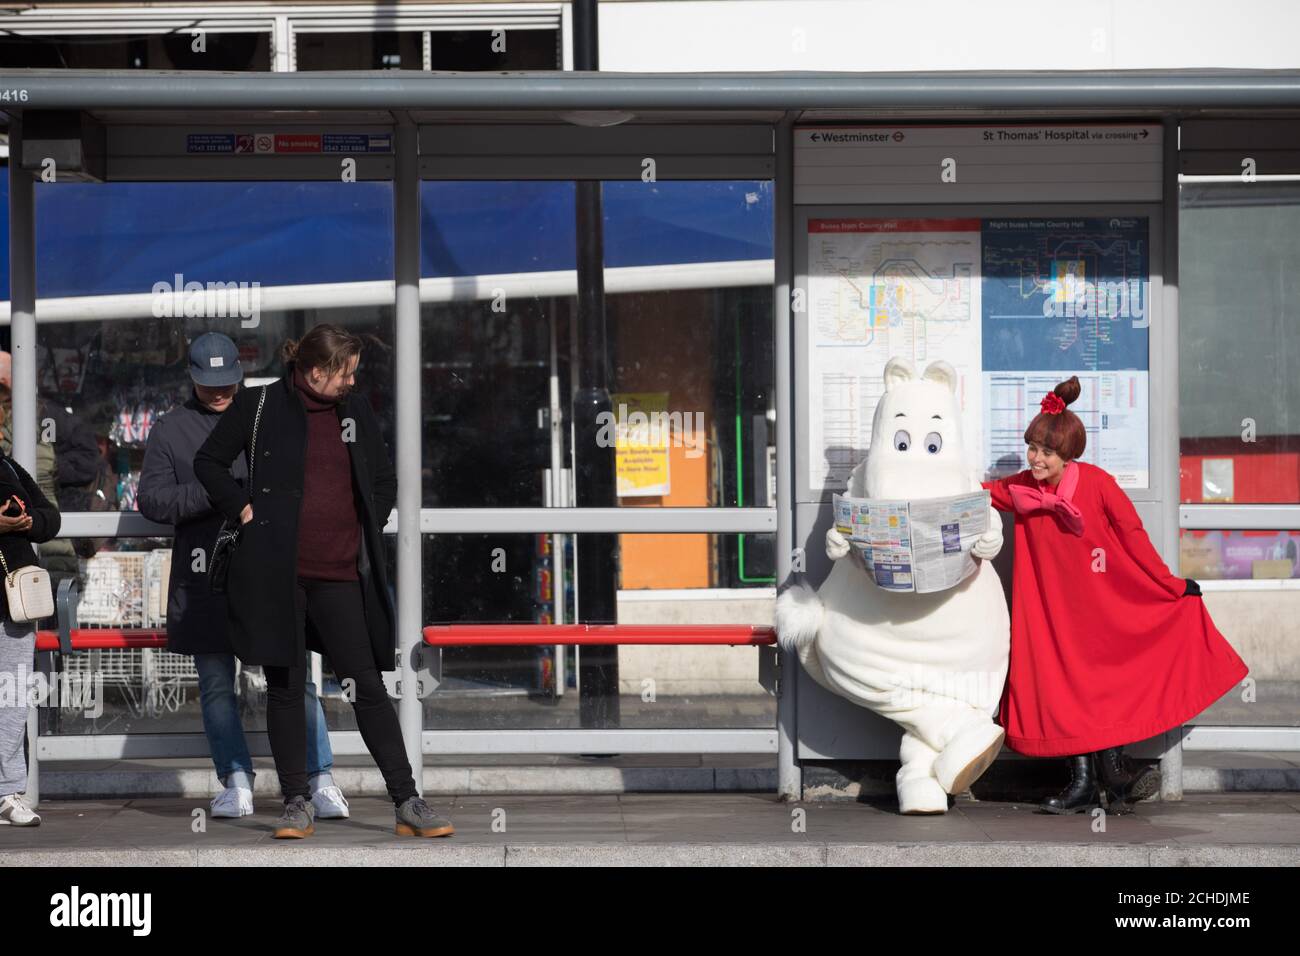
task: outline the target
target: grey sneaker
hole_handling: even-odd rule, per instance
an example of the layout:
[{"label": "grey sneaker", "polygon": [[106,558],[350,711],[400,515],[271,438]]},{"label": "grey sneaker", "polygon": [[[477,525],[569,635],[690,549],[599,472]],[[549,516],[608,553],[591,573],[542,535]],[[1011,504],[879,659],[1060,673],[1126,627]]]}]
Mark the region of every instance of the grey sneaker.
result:
[{"label": "grey sneaker", "polygon": [[294,838],[304,838],[314,833],[315,808],[311,802],[302,796],[296,796],[285,802],[283,814],[275,821],[273,837],[277,839]]},{"label": "grey sneaker", "polygon": [[451,835],[454,831],[451,821],[435,813],[420,796],[410,797],[396,808],[395,834],[405,836],[435,837]]}]

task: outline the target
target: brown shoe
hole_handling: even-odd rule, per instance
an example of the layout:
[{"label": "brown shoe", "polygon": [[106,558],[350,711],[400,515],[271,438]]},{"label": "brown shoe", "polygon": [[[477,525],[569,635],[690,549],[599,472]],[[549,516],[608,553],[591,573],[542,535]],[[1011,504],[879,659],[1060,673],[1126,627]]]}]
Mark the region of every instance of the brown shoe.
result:
[{"label": "brown shoe", "polygon": [[395,834],[403,836],[413,836],[430,837],[447,836],[455,833],[451,821],[436,814],[422,798],[415,796],[409,798],[396,808]]},{"label": "brown shoe", "polygon": [[273,837],[279,839],[306,838],[314,833],[314,823],[315,809],[311,802],[301,796],[296,796],[285,802],[283,814],[275,821]]}]

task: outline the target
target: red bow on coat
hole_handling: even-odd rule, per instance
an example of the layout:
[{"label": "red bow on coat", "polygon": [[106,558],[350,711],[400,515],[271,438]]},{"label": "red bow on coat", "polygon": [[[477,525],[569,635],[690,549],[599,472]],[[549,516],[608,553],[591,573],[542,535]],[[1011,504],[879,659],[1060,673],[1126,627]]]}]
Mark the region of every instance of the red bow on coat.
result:
[{"label": "red bow on coat", "polygon": [[1067,530],[1078,536],[1083,536],[1084,520],[1082,512],[1070,501],[1078,481],[1078,468],[1071,462],[1065,466],[1062,478],[1057,487],[1059,494],[1044,489],[1051,487],[1039,481],[1037,488],[1016,484],[1007,485],[1016,512],[1021,514],[1042,510],[1054,513]]}]

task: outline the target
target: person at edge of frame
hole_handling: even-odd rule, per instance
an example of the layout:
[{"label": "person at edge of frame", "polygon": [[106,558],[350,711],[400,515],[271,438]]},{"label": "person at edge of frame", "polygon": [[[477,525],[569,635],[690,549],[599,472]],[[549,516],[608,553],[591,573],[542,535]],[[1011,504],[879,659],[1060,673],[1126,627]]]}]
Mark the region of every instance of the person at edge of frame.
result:
[{"label": "person at edge of frame", "polygon": [[[12,619],[7,600],[0,600],[0,679],[9,683],[14,693],[0,695],[0,825],[39,826],[42,819],[25,803],[28,769],[24,746],[26,738],[29,699],[28,680],[33,670],[36,632],[36,622],[19,622]],[[0,553],[9,572],[39,564],[33,544],[50,541],[58,534],[61,524],[59,509],[46,497],[33,477],[7,454],[0,454]]]}]

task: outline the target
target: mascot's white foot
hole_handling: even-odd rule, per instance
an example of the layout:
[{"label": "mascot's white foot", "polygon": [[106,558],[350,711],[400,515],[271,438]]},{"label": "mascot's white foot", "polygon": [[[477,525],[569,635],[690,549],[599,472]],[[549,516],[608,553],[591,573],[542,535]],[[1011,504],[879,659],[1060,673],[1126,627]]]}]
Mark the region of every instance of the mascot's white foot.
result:
[{"label": "mascot's white foot", "polygon": [[1004,729],[990,721],[986,724],[978,724],[959,733],[941,753],[934,763],[934,775],[942,789],[951,794],[961,793],[980,777],[991,764],[1000,750],[1004,737]]},{"label": "mascot's white foot", "polygon": [[948,810],[948,794],[933,776],[897,781],[896,787],[900,813],[913,815],[930,814],[945,814]]},{"label": "mascot's white foot", "polygon": [[900,759],[902,764],[896,776],[896,789],[900,814],[945,814],[948,809],[948,796],[933,775],[933,764],[940,754],[913,733],[905,732],[900,742]]}]

